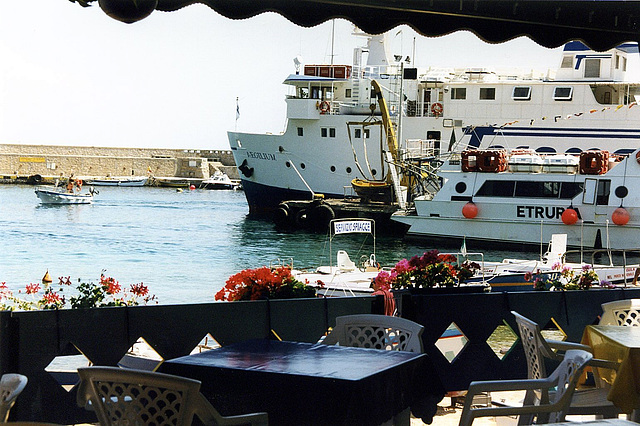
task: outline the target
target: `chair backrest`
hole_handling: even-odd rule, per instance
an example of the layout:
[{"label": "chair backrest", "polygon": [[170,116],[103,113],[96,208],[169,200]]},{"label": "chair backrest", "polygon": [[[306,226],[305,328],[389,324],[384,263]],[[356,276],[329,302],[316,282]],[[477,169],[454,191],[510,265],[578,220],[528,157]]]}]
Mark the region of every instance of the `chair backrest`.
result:
[{"label": "chair backrest", "polygon": [[371,314],[341,316],[336,318],[336,326],[323,341],[324,344],[338,344],[342,346],[357,347],[414,352],[423,353],[422,335],[424,327],[417,323],[403,318]]},{"label": "chair backrest", "polygon": [[547,374],[544,361],[545,357],[553,359],[557,358],[555,354],[546,341],[541,333],[540,328],[538,324],[523,316],[514,311],[510,311],[515,317],[521,339],[524,349],[527,362],[528,372],[528,378],[535,379],[546,378]]},{"label": "chair backrest", "polygon": [[8,373],[2,375],[0,379],[0,423],[7,422],[10,410],[15,403],[18,396],[24,389],[28,381],[27,377],[19,374]]},{"label": "chair backrest", "polygon": [[200,399],[200,382],[196,380],[154,372],[113,367],[86,367],[77,369],[81,380],[77,396],[78,405],[84,407],[89,403],[95,412],[101,425],[125,424],[163,425],[167,424],[178,425],[190,425]]},{"label": "chair backrest", "polygon": [[555,410],[549,413],[549,423],[554,423],[563,422],[570,406],[572,398],[580,377],[584,369],[593,356],[589,352],[574,349],[566,351],[562,361],[549,377],[552,382],[556,384],[555,392],[550,393],[550,403],[556,407]]},{"label": "chair backrest", "polygon": [[607,325],[636,326],[640,326],[640,299],[624,299],[626,300],[621,300],[604,303],[602,304],[603,314],[598,324]]},{"label": "chair backrest", "polygon": [[337,254],[337,266],[339,270],[344,271],[352,271],[356,269],[356,265],[350,258],[347,252],[343,250],[339,250]]}]

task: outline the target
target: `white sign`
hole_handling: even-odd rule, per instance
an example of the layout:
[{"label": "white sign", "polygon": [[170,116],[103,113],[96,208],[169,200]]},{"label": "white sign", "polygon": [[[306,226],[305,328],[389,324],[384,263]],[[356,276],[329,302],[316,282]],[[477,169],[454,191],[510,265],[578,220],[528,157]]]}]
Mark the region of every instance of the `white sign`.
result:
[{"label": "white sign", "polygon": [[334,234],[355,233],[372,233],[372,221],[343,221],[341,222],[334,222]]}]

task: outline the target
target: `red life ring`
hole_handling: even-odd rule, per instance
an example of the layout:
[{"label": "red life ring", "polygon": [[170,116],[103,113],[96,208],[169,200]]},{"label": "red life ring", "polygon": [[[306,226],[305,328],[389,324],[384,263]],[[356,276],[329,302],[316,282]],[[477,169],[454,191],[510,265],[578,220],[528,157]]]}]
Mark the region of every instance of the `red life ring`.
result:
[{"label": "red life ring", "polygon": [[327,113],[330,109],[330,104],[326,101],[322,101],[320,104],[320,112],[323,114]]},{"label": "red life ring", "polygon": [[443,111],[443,105],[440,103],[437,102],[431,105],[431,111],[435,116],[439,116],[442,115]]},{"label": "red life ring", "polygon": [[639,164],[640,164],[640,151],[638,151],[638,153],[636,155],[636,159]]}]

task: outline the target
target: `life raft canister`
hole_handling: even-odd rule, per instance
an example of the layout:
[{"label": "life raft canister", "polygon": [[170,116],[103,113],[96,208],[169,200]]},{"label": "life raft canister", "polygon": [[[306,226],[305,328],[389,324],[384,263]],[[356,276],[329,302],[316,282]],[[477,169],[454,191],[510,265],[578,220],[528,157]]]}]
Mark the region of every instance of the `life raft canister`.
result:
[{"label": "life raft canister", "polygon": [[610,155],[608,151],[600,151],[593,150],[589,151],[585,151],[581,152],[580,157],[579,168],[580,174],[594,175],[598,175],[606,173],[609,167],[609,159]]}]

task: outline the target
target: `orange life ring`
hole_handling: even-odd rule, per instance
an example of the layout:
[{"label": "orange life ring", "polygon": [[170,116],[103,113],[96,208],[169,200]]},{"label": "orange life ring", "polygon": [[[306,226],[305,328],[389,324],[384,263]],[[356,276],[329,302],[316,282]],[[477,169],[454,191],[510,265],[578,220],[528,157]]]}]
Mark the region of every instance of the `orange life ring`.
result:
[{"label": "orange life ring", "polygon": [[326,101],[322,101],[319,108],[322,114],[327,113],[330,109],[330,104]]},{"label": "orange life ring", "polygon": [[431,105],[431,111],[435,116],[439,116],[442,115],[443,111],[443,106],[441,103],[437,102]]}]

